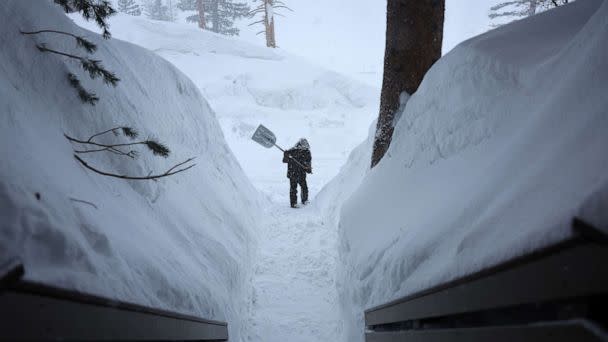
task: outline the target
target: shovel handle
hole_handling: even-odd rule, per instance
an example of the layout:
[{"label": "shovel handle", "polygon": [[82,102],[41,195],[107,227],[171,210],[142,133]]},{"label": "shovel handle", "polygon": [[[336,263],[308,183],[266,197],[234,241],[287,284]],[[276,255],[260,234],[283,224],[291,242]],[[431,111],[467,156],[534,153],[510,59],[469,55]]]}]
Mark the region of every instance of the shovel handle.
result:
[{"label": "shovel handle", "polygon": [[[295,159],[290,155],[288,157],[305,170],[310,170],[310,167],[307,167],[303,165]],[[286,152],[282,148],[275,144],[273,145],[283,152]]]}]

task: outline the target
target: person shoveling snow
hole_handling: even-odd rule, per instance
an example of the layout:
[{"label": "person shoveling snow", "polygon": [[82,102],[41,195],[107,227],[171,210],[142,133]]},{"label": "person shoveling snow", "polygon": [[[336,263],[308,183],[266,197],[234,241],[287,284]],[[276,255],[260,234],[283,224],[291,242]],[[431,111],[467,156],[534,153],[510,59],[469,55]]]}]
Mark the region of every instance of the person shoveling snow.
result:
[{"label": "person shoveling snow", "polygon": [[276,144],[276,137],[272,131],[260,124],[252,136],[252,140],[267,148],[276,147],[284,153],[283,162],[288,164],[287,178],[290,178],[290,203],[292,208],[297,208],[297,186],[300,185],[301,191],[301,199],[303,204],[308,203],[308,189],[306,181],[306,174],[312,172],[310,147],[308,141],[302,137],[294,147],[286,151]]},{"label": "person shoveling snow", "polygon": [[287,176],[290,181],[290,203],[292,208],[297,208],[297,186],[300,185],[301,191],[301,198],[302,204],[307,204],[308,200],[308,189],[306,179],[306,173],[312,173],[310,147],[308,141],[302,137],[295,146],[291,149],[284,151],[283,163],[287,163],[288,167]]}]

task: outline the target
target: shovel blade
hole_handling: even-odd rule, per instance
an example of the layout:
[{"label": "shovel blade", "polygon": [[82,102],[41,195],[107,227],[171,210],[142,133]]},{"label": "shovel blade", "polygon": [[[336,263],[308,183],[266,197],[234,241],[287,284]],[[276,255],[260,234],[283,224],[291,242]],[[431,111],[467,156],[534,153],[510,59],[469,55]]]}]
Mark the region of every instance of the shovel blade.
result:
[{"label": "shovel blade", "polygon": [[273,132],[269,130],[269,129],[262,125],[259,125],[259,126],[254,133],[252,137],[252,140],[267,148],[270,148],[274,146],[276,142],[276,137]]}]

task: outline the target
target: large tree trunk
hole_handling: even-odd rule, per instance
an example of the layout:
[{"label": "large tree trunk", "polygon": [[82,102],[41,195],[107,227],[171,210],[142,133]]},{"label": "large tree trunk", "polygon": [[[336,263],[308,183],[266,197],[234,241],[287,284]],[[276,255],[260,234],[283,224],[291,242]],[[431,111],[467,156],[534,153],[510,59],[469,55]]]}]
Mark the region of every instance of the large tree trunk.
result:
[{"label": "large tree trunk", "polygon": [[197,0],[196,4],[198,13],[199,20],[198,23],[199,28],[204,29],[202,30],[206,29],[205,14],[204,5],[203,1],[205,0]]},{"label": "large tree trunk", "polygon": [[427,71],[441,56],[445,2],[445,0],[387,0],[387,21],[383,84],[371,165],[373,167],[380,161],[389,148],[394,128],[394,119],[395,113],[400,106],[399,99],[402,92],[413,94],[417,89]]},{"label": "large tree trunk", "polygon": [[536,14],[538,0],[530,0],[529,3],[528,16],[532,16]]}]

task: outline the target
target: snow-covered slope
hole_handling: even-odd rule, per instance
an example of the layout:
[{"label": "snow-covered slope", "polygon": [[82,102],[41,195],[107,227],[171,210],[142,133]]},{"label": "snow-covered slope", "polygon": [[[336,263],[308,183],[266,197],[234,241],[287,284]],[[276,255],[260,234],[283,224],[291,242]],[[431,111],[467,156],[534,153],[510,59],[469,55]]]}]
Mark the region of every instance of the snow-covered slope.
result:
[{"label": "snow-covered slope", "polygon": [[[383,161],[367,175],[357,167],[346,167],[333,183],[361,184],[343,207],[340,219],[341,259],[340,288],[349,341],[362,341],[362,311],[366,308],[478,270],[564,238],[570,234],[570,219],[580,213],[600,227],[606,227],[606,183],[608,179],[608,117],[606,113],[608,106],[608,1],[588,0],[574,3],[481,35],[458,46],[431,69],[418,91],[409,101],[396,127],[392,145]],[[347,193],[348,189],[332,183],[328,187]],[[351,160],[358,161],[365,153],[354,152]]]},{"label": "snow-covered slope", "polygon": [[[167,61],[142,48],[114,39],[107,41],[74,25],[52,1],[0,1],[0,47],[0,123],[0,250],[11,250],[25,262],[26,278],[147,305],[230,321],[231,339],[240,340],[251,263],[261,202],[227,145],[213,112],[194,84]],[[196,157],[197,165],[186,172],[156,181],[128,181],[100,176],[85,169],[73,157],[75,147],[64,138],[63,133],[82,138],[110,128],[125,125],[135,127],[143,137],[154,136],[171,147],[172,153],[166,160],[143,151],[137,160],[111,154],[93,153],[80,156],[96,167],[122,174],[146,175],[151,171],[163,171],[188,157]],[[93,55],[122,79],[116,88],[107,87],[99,80],[91,80],[74,61],[64,57],[38,51],[35,44],[45,42],[49,48],[84,55],[71,38],[50,33],[31,36],[20,35],[19,30],[54,29],[84,35],[99,45],[99,51]],[[94,91],[101,99],[95,107],[82,104],[66,79],[68,71],[78,75],[85,88]],[[122,138],[109,135],[106,143]]]},{"label": "snow-covered slope", "polygon": [[[348,155],[367,135],[367,128],[378,110],[379,90],[309,63],[303,59],[284,52],[254,45],[240,40],[202,31],[192,24],[162,22],[120,14],[110,19],[113,36],[139,45],[153,51],[169,61],[190,77],[209,102],[217,116],[230,147],[255,186],[274,201],[288,204],[288,186],[281,154],[277,149],[267,150],[252,142],[250,137],[260,122],[277,133],[279,147],[289,148],[301,137],[307,137],[312,147],[314,174],[308,179],[312,197],[335,175],[346,160]],[[71,16],[80,25],[93,29],[95,24],[86,22],[77,16]]]}]

